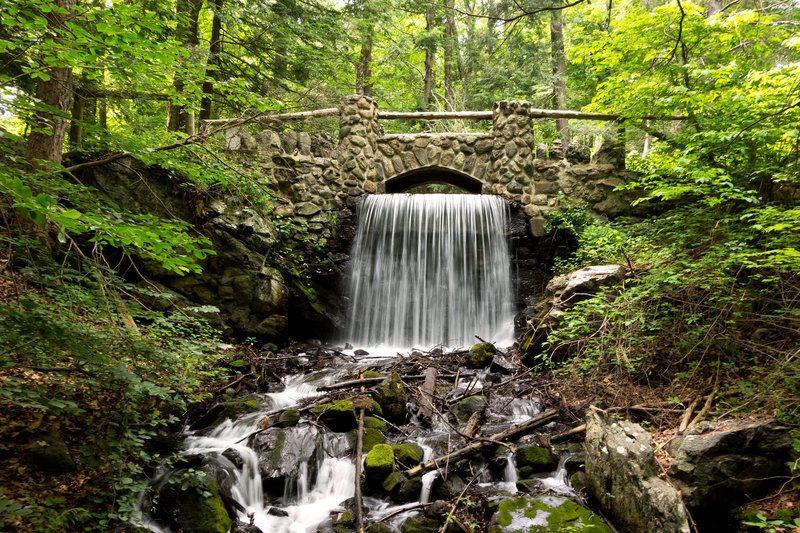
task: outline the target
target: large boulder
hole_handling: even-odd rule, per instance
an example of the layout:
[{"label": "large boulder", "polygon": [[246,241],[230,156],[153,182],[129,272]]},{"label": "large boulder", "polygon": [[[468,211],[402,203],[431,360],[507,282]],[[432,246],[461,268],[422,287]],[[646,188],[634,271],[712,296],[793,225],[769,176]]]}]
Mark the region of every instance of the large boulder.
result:
[{"label": "large boulder", "polygon": [[515,462],[521,477],[527,478],[536,473],[547,472],[554,470],[558,463],[558,459],[549,448],[537,446],[518,447],[515,454]]},{"label": "large boulder", "polygon": [[231,520],[224,504],[218,484],[214,479],[208,478],[202,480],[195,478],[188,472],[184,472],[175,475],[174,480],[164,485],[159,492],[157,514],[169,523],[175,526],[176,530],[189,531],[199,533],[227,533],[231,526]]},{"label": "large boulder", "polygon": [[588,492],[606,514],[612,517],[621,530],[632,532],[690,533],[686,512],[677,490],[658,477],[658,471],[649,435],[640,425],[624,420],[619,420],[603,411],[591,406],[586,418],[586,479]]},{"label": "large boulder", "polygon": [[366,456],[364,471],[367,484],[372,487],[380,487],[385,479],[393,472],[395,467],[394,458],[392,447],[386,444],[376,444]]},{"label": "large boulder", "polygon": [[671,442],[669,449],[675,460],[668,470],[671,479],[683,495],[683,500],[697,520],[704,522],[721,520],[731,508],[764,494],[785,480],[789,474],[787,463],[792,457],[792,439],[789,428],[774,420],[754,422],[702,422]]},{"label": "large boulder", "polygon": [[273,491],[283,492],[285,481],[289,479],[297,479],[301,477],[305,464],[309,475],[313,476],[317,464],[318,450],[318,430],[312,426],[304,425],[284,429],[278,428],[271,428],[254,436],[252,447],[259,455],[259,468],[266,487]]},{"label": "large boulder", "polygon": [[489,533],[558,533],[566,531],[580,531],[585,530],[597,533],[611,533],[611,529],[604,523],[602,519],[589,510],[566,498],[557,496],[539,496],[526,495],[504,500],[500,502],[489,526]]},{"label": "large boulder", "polygon": [[407,404],[408,400],[403,383],[399,374],[395,372],[389,379],[385,380],[377,386],[373,394],[373,398],[379,405],[385,418],[391,422],[404,423],[407,416]]}]

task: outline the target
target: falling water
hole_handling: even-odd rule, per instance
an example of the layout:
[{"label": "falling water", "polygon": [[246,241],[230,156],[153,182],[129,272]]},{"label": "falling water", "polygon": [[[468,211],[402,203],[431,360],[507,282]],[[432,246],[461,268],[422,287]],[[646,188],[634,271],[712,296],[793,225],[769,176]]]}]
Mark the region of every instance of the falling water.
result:
[{"label": "falling water", "polygon": [[420,194],[373,195],[365,198],[359,209],[359,225],[352,252],[352,274],[348,293],[351,305],[346,339],[356,346],[429,347],[438,346],[461,347],[473,344],[476,336],[497,343],[509,343],[513,336],[513,319],[510,259],[505,236],[506,206],[501,198],[485,195]]}]

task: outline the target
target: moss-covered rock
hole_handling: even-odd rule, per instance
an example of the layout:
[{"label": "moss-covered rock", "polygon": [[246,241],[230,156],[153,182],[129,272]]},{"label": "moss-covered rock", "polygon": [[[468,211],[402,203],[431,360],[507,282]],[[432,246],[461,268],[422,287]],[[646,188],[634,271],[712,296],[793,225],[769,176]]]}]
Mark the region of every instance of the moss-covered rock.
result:
[{"label": "moss-covered rock", "polygon": [[275,426],[283,428],[296,426],[298,422],[300,417],[299,411],[295,409],[287,409],[281,413]]},{"label": "moss-covered rock", "polygon": [[366,428],[372,428],[377,430],[384,434],[386,434],[388,430],[387,424],[384,421],[374,417],[367,416],[365,419],[364,424]]},{"label": "moss-covered rock", "polygon": [[448,500],[458,497],[465,488],[466,484],[460,476],[449,472],[448,478],[443,480],[441,477],[437,477],[434,482],[432,488],[432,495],[433,499]]},{"label": "moss-covered rock", "polygon": [[352,527],[355,523],[355,518],[354,514],[348,511],[345,511],[335,516],[332,521],[332,525],[338,528],[345,527]]},{"label": "moss-covered rock", "polygon": [[381,378],[385,377],[384,375],[376,371],[372,370],[368,370],[363,373],[363,377],[368,379],[375,378]]},{"label": "moss-covered rock", "polygon": [[388,494],[399,488],[403,481],[407,479],[402,473],[394,471],[390,474],[382,481],[382,487]]},{"label": "moss-covered rock", "polygon": [[482,414],[486,409],[487,403],[485,396],[475,395],[463,399],[456,403],[453,408],[453,412],[461,423],[467,422],[473,413],[477,412]]},{"label": "moss-covered rock", "polygon": [[[231,526],[231,521],[221,497],[219,487],[215,480],[208,478],[202,481],[190,480],[185,473],[178,476],[175,482],[167,484],[160,492],[159,503],[159,514],[165,517],[175,525],[176,529],[196,533],[227,533]],[[190,481],[186,488],[182,488],[185,481]]]},{"label": "moss-covered rock", "polygon": [[369,525],[367,529],[367,533],[394,533],[394,530],[385,524],[383,523],[377,522]]},{"label": "moss-covered rock", "polygon": [[468,360],[470,366],[474,368],[482,368],[490,365],[497,350],[493,344],[487,342],[483,342],[472,346],[469,351]]},{"label": "moss-covered rock", "polygon": [[419,500],[422,487],[422,480],[420,475],[412,478],[405,478],[405,475],[404,478],[398,486],[397,485],[390,494],[390,499],[396,503],[407,503]]},{"label": "moss-covered rock", "polygon": [[[363,453],[369,453],[376,444],[385,444],[385,435],[379,431],[373,428],[365,428],[362,441]],[[355,448],[357,436],[357,430],[353,430],[348,435],[352,446]]]},{"label": "moss-covered rock", "polygon": [[535,497],[528,495],[505,500],[500,503],[489,527],[489,533],[559,533],[565,531],[585,530],[597,533],[611,533],[610,528],[596,515],[587,509],[568,499],[556,496],[545,496]]},{"label": "moss-covered rock", "polygon": [[368,454],[366,458],[364,471],[368,485],[375,487],[380,486],[385,478],[394,471],[394,455],[391,446],[384,444],[376,444]]},{"label": "moss-covered rock", "polygon": [[552,471],[557,466],[558,462],[556,456],[547,448],[536,446],[523,447],[518,448],[515,455],[515,461],[521,477],[526,478],[536,473]]},{"label": "moss-covered rock", "polygon": [[401,423],[405,422],[408,413],[406,405],[408,400],[400,375],[395,372],[389,379],[385,380],[377,386],[374,394],[374,398],[380,406],[384,418],[392,422]]},{"label": "moss-covered rock", "polygon": [[418,518],[411,517],[404,522],[401,528],[402,533],[437,533],[441,525],[438,520],[424,517]]},{"label": "moss-covered rock", "polygon": [[416,466],[422,462],[424,455],[424,451],[421,446],[415,443],[404,443],[392,446],[396,462],[409,469]]},{"label": "moss-covered rock", "polygon": [[347,400],[338,400],[340,401],[331,402],[316,406],[310,410],[311,413],[318,416],[319,420],[331,430],[337,432],[347,432],[357,427],[357,421],[352,401]]},{"label": "moss-covered rock", "polygon": [[574,473],[569,477],[570,485],[577,491],[583,491],[586,487],[586,476],[584,472],[580,471]]}]

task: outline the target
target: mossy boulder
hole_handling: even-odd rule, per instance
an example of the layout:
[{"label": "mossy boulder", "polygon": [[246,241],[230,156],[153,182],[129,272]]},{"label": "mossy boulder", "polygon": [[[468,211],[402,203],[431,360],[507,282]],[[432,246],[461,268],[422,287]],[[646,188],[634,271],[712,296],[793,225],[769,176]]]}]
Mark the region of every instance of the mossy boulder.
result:
[{"label": "mossy boulder", "polygon": [[369,533],[394,533],[394,530],[385,524],[381,522],[377,522],[370,524],[366,531]]},{"label": "mossy boulder", "polygon": [[377,430],[384,434],[386,434],[388,430],[388,426],[384,421],[374,417],[367,416],[365,419],[364,424],[366,428],[372,428]]},{"label": "mossy boulder", "polygon": [[300,416],[299,410],[294,409],[287,409],[280,414],[278,420],[275,425],[278,427],[284,428],[296,426],[299,420]]},{"label": "mossy boulder", "polygon": [[526,478],[536,473],[553,471],[558,463],[557,457],[547,448],[536,446],[518,447],[515,456],[516,464],[521,478]]},{"label": "mossy boulder", "polygon": [[390,499],[396,503],[407,503],[419,500],[422,487],[422,480],[420,475],[412,478],[407,478],[403,475],[404,479],[396,486],[390,494]]},{"label": "mossy boulder", "polygon": [[332,521],[332,525],[339,528],[344,527],[352,527],[355,523],[355,518],[354,514],[348,511],[345,511],[335,516]]},{"label": "mossy boulder", "polygon": [[458,497],[466,487],[466,484],[460,476],[451,472],[444,481],[441,477],[437,477],[434,482],[432,488],[432,499],[450,500]]},{"label": "mossy boulder", "polygon": [[401,528],[402,533],[437,533],[441,525],[439,521],[435,519],[421,517],[421,518],[410,517],[404,522]]},{"label": "mossy boulder", "polygon": [[424,455],[424,451],[421,446],[415,443],[404,443],[395,445],[392,447],[396,461],[404,467],[409,468],[416,466],[422,462]]},{"label": "mossy boulder", "polygon": [[381,378],[385,377],[384,375],[376,371],[372,370],[368,370],[363,373],[363,377],[368,379],[375,378]]},{"label": "mossy boulder", "polygon": [[383,417],[392,422],[400,423],[404,423],[407,417],[407,405],[408,399],[400,375],[395,372],[389,379],[385,380],[377,386],[373,395],[375,401],[379,404],[383,414]]},{"label": "mossy boulder", "polygon": [[[175,525],[176,529],[196,533],[227,533],[231,526],[231,521],[222,499],[218,485],[215,480],[208,478],[202,481],[190,480],[187,473],[179,475],[174,482],[169,483],[161,490],[159,500],[159,514]],[[189,481],[186,488],[182,488],[185,481]]]},{"label": "mossy boulder", "polygon": [[256,400],[250,399],[248,400],[232,400],[220,402],[214,406],[196,422],[192,425],[191,429],[196,430],[218,425],[228,419],[233,419],[245,414],[261,411],[261,404]]},{"label": "mossy boulder", "polygon": [[364,470],[368,485],[375,487],[380,486],[385,478],[394,471],[394,454],[391,446],[384,444],[376,444],[367,455]]},{"label": "mossy boulder", "polygon": [[406,476],[399,472],[395,471],[388,475],[383,481],[381,486],[388,494],[399,488],[403,481],[407,479]]},{"label": "mossy boulder", "polygon": [[460,422],[464,423],[468,421],[472,414],[476,412],[482,414],[486,409],[487,405],[487,401],[485,397],[480,395],[475,395],[463,399],[456,403],[453,408],[453,412]]},{"label": "mossy boulder", "polygon": [[77,468],[75,463],[66,444],[59,433],[53,431],[35,436],[25,447],[28,457],[29,462],[36,468],[45,473],[56,476],[75,472]]},{"label": "mossy boulder", "polygon": [[526,495],[515,498],[505,500],[500,503],[489,527],[489,533],[559,533],[565,531],[585,530],[597,533],[611,533],[611,529],[596,515],[589,510],[566,498],[557,496],[541,496],[537,497]]},{"label": "mossy boulder", "polygon": [[470,349],[468,356],[468,361],[470,367],[477,368],[483,368],[489,366],[492,362],[497,351],[494,345],[485,341],[484,343],[475,344]]},{"label": "mossy boulder", "polygon": [[574,473],[569,477],[570,485],[577,491],[583,491],[586,487],[586,476],[584,472],[580,471]]},{"label": "mossy boulder", "polygon": [[[372,450],[373,447],[378,444],[384,444],[386,439],[385,435],[378,430],[373,428],[365,428],[364,431],[362,441],[363,453],[367,453]],[[350,443],[355,447],[357,436],[357,430],[354,430],[349,433]]]},{"label": "mossy boulder", "polygon": [[318,416],[319,420],[330,429],[335,432],[347,432],[357,427],[357,421],[352,401],[348,400],[338,400],[340,401],[331,402],[316,406],[310,410],[311,413]]}]

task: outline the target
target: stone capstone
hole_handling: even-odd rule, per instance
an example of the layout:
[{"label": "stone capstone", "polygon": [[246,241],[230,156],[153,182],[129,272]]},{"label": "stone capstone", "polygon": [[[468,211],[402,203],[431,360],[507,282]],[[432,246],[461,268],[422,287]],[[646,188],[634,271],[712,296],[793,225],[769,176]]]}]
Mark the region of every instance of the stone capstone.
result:
[{"label": "stone capstone", "polygon": [[621,530],[631,532],[690,533],[686,512],[677,490],[658,477],[658,470],[648,433],[638,425],[625,420],[619,420],[603,411],[592,406],[586,416],[586,483],[588,492],[607,516],[611,517]]}]

